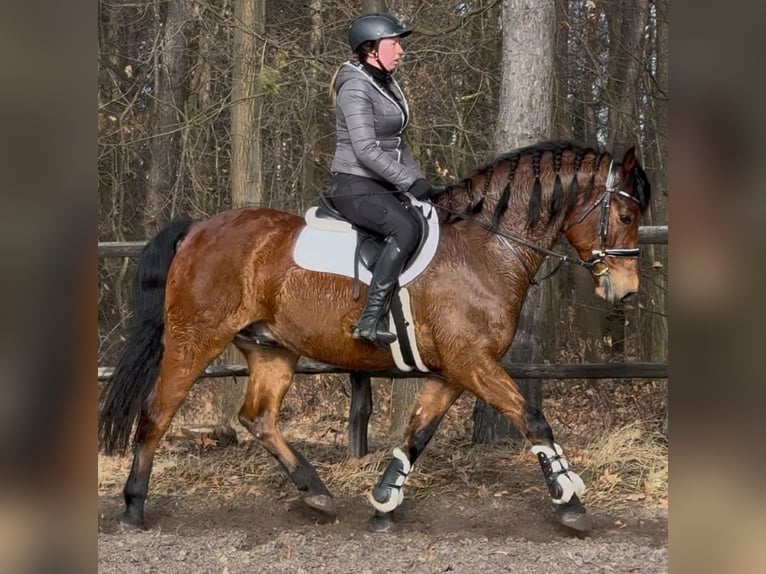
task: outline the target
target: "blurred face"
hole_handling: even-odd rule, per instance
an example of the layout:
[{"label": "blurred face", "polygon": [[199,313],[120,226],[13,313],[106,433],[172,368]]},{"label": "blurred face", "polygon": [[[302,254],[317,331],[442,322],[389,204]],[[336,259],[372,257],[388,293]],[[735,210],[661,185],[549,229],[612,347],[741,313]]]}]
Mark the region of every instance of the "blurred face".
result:
[{"label": "blurred face", "polygon": [[384,70],[390,73],[394,72],[397,67],[403,51],[399,36],[392,38],[386,38],[379,41],[377,51],[371,52],[367,62],[376,67],[383,67]]}]

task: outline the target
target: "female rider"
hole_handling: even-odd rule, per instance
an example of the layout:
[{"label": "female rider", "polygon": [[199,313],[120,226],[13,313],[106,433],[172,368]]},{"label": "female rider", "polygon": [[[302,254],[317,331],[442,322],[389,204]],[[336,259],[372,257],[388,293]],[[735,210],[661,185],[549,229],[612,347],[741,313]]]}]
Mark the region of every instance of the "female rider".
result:
[{"label": "female rider", "polygon": [[396,335],[386,329],[384,318],[387,312],[389,299],[405,263],[419,242],[419,229],[409,210],[397,197],[397,193],[407,191],[419,199],[429,197],[433,190],[401,138],[409,119],[409,109],[401,89],[392,76],[402,55],[401,39],[410,34],[410,30],[389,14],[372,13],[358,17],[352,24],[348,33],[349,44],[358,60],[343,63],[336,73],[332,88],[335,98],[337,144],[331,170],[333,174],[331,188],[333,205],[345,217],[358,226],[385,238],[385,244],[374,268],[363,311],[351,330],[353,338],[371,342],[379,346],[389,344],[396,340]]}]

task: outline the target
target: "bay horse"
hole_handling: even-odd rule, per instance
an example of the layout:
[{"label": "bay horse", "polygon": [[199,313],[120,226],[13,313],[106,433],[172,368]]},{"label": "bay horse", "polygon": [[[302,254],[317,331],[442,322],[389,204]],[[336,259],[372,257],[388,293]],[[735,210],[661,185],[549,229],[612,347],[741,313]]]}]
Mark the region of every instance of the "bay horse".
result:
[{"label": "bay horse", "polygon": [[[638,222],[650,199],[650,184],[631,147],[619,163],[610,153],[569,142],[543,142],[502,155],[432,200],[441,214],[440,241],[431,264],[408,286],[421,359],[431,372],[422,385],[404,438],[369,496],[375,511],[368,525],[372,531],[388,531],[393,525],[393,511],[402,503],[402,485],[451,405],[466,389],[507,417],[528,438],[539,461],[559,522],[575,531],[589,531],[593,524],[580,499],[585,485],[568,463],[542,412],[529,406],[499,361],[511,345],[526,293],[544,259],[549,255],[569,259],[550,250],[562,233],[580,256],[570,259],[591,271],[597,294],[613,303],[627,298],[638,290]],[[126,506],[122,521],[135,526],[144,526],[144,508],[155,449],[199,373],[232,342],[246,356],[250,377],[238,419],[278,461],[311,507],[330,516],[336,513],[335,501],[311,464],[288,443],[277,425],[280,409],[300,356],[356,371],[379,371],[395,368],[390,351],[351,338],[351,325],[359,315],[364,297],[353,299],[351,278],[305,270],[294,263],[291,249],[305,222],[297,215],[266,208],[243,208],[224,211],[200,222],[174,221],[149,241],[142,252],[134,284],[134,324],[114,372],[100,395],[98,427],[100,449],[109,454],[126,451],[133,435],[134,459],[123,492]]]}]

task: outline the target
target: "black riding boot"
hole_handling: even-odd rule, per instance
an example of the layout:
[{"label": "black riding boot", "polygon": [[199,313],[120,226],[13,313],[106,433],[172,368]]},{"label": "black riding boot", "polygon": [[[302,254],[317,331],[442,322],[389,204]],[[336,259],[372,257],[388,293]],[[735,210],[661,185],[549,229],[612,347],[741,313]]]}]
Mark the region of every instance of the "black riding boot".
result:
[{"label": "black riding boot", "polygon": [[388,238],[381,252],[373,272],[366,299],[365,306],[359,318],[352,328],[352,338],[366,340],[373,343],[377,346],[382,346],[390,344],[396,340],[396,334],[385,330],[385,326],[381,326],[381,321],[388,311],[390,294],[397,283],[406,259],[392,238]]}]

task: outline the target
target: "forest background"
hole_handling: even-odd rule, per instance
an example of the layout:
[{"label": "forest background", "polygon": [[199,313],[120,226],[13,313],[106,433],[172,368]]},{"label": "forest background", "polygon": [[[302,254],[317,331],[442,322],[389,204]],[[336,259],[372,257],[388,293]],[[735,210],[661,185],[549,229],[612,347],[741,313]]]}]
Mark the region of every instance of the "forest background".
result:
[{"label": "forest background", "polygon": [[[504,63],[537,57],[508,47],[508,36],[523,35],[524,17],[509,23],[508,9],[524,12],[526,2],[491,0],[442,2],[370,1],[353,4],[333,0],[111,1],[99,1],[98,113],[99,241],[146,241],[170,218],[185,216],[201,219],[235,206],[260,205],[302,214],[329,184],[329,165],[334,149],[334,113],[329,94],[329,81],[340,63],[351,57],[345,38],[351,20],[363,11],[389,10],[416,30],[405,42],[406,55],[396,77],[408,96],[411,116],[406,140],[431,182],[452,183],[508,149],[498,149],[499,131],[514,93],[523,94],[542,78],[519,74],[510,91],[502,85]],[[643,225],[667,224],[668,3],[664,0],[557,0],[547,16],[552,31],[542,48],[552,63],[550,131],[541,138],[573,140],[614,151],[617,156],[634,145],[653,185],[653,198]],[[667,361],[667,246],[644,245],[641,258],[641,293],[630,305],[610,306],[595,297],[589,275],[565,265],[540,291],[534,326],[535,354],[528,362]],[[564,381],[545,385],[546,396],[566,402],[587,395],[602,427],[633,418],[659,426],[666,422],[664,381],[601,382]],[[130,291],[135,259],[99,259],[99,365],[115,365],[130,319]],[[232,420],[239,405],[242,386],[203,396],[207,417]],[[390,395],[391,430],[399,429],[417,382],[404,381],[394,386]],[[241,362],[237,354],[227,353],[222,362]],[[343,385],[337,377],[322,384]]]}]

